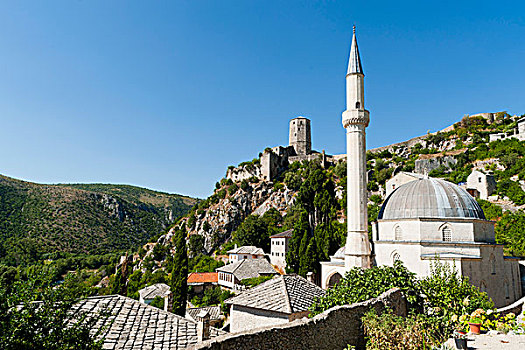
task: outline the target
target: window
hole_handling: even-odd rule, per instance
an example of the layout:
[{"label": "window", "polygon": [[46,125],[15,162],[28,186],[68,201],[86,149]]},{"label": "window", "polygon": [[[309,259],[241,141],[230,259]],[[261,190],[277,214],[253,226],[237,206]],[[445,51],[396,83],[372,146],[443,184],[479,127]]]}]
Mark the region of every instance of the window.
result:
[{"label": "window", "polygon": [[446,242],[450,242],[452,240],[451,237],[451,231],[450,227],[446,226],[442,229],[442,240]]},{"label": "window", "polygon": [[480,176],[478,179],[479,184],[480,183],[482,182],[482,178]]},{"label": "window", "polygon": [[356,109],[359,109],[360,107],[360,102],[356,102],[356,106],[355,104]]},{"label": "window", "polygon": [[485,292],[485,294],[487,289],[485,281],[481,281],[480,284],[480,290],[481,292]]},{"label": "window", "polygon": [[400,226],[396,226],[394,230],[394,239],[397,240],[401,240],[402,238],[402,230]]},{"label": "window", "polygon": [[510,298],[510,294],[509,285],[507,281],[504,282],[505,298],[508,299]]},{"label": "window", "polygon": [[496,269],[495,256],[492,254],[491,253],[490,260],[491,270],[491,274],[495,275],[496,273]]}]

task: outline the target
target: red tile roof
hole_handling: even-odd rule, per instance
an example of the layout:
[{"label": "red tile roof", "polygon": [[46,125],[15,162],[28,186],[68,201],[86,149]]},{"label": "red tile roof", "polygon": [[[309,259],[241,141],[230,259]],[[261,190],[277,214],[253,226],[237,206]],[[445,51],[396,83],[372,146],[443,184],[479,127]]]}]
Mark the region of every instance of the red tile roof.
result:
[{"label": "red tile roof", "polygon": [[216,272],[211,272],[201,273],[193,272],[188,276],[187,283],[217,283],[218,281],[218,273]]}]

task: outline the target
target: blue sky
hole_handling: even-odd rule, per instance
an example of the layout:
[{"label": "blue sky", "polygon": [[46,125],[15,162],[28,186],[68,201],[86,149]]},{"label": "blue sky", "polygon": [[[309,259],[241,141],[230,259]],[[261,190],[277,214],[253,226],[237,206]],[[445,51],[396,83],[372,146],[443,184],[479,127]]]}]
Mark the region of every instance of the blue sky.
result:
[{"label": "blue sky", "polygon": [[525,114],[525,3],[500,1],[319,1],[61,1],[6,1],[0,3],[0,174],[42,183],[73,182],[126,183],[169,192],[204,197],[211,193],[215,182],[223,176],[227,167],[253,158],[267,146],[287,145],[289,119],[302,114],[312,119],[313,148],[335,154],[346,151],[340,115],[345,106],[344,81],[353,24],[358,26],[358,40],[365,73],[366,103],[372,117],[367,137],[369,147],[378,147],[440,129],[457,121],[466,113],[506,110],[513,114]]}]

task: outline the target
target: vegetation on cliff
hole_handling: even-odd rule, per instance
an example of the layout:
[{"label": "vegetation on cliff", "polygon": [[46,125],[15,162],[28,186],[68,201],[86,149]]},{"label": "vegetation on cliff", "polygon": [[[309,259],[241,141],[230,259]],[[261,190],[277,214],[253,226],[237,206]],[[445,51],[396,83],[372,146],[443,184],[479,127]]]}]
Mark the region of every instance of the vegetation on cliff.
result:
[{"label": "vegetation on cliff", "polygon": [[16,266],[33,264],[40,260],[51,258],[51,254],[57,252],[67,252],[77,254],[101,254],[137,248],[153,236],[164,230],[178,217],[185,214],[197,200],[191,198],[152,191],[131,186],[115,185],[42,185],[0,176],[0,263]]}]

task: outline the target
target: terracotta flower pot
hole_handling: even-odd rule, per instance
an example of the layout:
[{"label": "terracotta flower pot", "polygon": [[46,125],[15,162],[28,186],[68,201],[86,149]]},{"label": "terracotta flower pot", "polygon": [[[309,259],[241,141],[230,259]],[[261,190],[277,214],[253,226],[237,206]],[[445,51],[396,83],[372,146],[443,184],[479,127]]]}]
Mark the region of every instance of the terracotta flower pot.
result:
[{"label": "terracotta flower pot", "polygon": [[480,323],[469,323],[470,331],[471,333],[476,334],[480,334],[481,330],[480,331],[481,325]]}]

